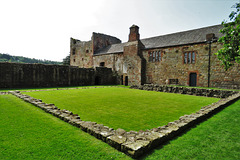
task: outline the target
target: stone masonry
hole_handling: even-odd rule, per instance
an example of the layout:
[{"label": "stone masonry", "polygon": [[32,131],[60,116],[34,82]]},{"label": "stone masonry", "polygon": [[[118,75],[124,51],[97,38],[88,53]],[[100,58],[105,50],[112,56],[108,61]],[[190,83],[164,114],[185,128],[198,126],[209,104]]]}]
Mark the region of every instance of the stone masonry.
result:
[{"label": "stone masonry", "polygon": [[[240,64],[236,64],[226,72],[215,54],[223,46],[216,41],[223,35],[219,32],[222,27],[221,25],[210,26],[193,30],[176,33],[148,38],[140,39],[139,27],[133,24],[130,28],[129,41],[122,44],[117,38],[108,36],[115,40],[108,43],[106,41],[106,36],[99,34],[98,38],[92,38],[92,40],[85,43],[91,43],[97,50],[89,49],[92,51],[83,55],[81,50],[86,50],[86,46],[83,46],[73,45],[71,39],[71,51],[77,46],[78,51],[74,56],[71,52],[71,65],[83,67],[98,67],[102,65],[109,68],[116,72],[121,79],[119,84],[132,85],[152,84],[165,85],[172,84],[186,86],[216,87],[219,88],[229,88],[236,89],[240,88]],[[76,61],[72,62],[74,58]]]},{"label": "stone masonry", "polygon": [[97,80],[97,84],[105,85],[116,84],[117,79],[112,69],[104,67],[96,67],[95,69],[89,68],[81,68],[72,66],[54,65],[32,64],[13,63],[1,62],[0,65],[0,88],[15,88],[38,87],[46,87],[69,86],[78,86],[95,85]]}]

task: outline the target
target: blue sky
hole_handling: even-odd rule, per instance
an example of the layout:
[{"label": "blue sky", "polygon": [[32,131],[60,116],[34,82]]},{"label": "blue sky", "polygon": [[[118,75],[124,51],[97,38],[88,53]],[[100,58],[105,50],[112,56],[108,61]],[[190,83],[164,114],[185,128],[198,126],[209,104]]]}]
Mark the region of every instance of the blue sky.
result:
[{"label": "blue sky", "polygon": [[52,60],[60,61],[69,54],[70,48],[70,37],[85,41],[90,40],[93,32],[108,34],[119,38],[124,42],[128,40],[129,28],[133,23],[140,27],[140,38],[146,38],[161,35],[198,28],[219,24],[224,20],[228,20],[228,16],[233,9],[232,6],[240,0],[0,0],[0,53],[7,53],[12,55],[23,56],[32,58]]}]

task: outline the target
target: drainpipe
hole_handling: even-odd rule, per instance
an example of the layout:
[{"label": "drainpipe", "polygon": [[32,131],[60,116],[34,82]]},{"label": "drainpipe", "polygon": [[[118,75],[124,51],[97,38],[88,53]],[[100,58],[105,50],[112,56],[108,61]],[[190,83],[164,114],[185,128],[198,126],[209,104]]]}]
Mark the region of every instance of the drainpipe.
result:
[{"label": "drainpipe", "polygon": [[208,45],[209,43],[209,47],[208,60],[208,89],[210,86],[210,79],[211,73],[210,75],[211,67],[211,45],[214,41],[215,40],[216,40],[215,34],[214,33],[210,33],[206,35],[206,41]]},{"label": "drainpipe", "polygon": [[208,41],[207,43],[209,44],[209,48],[208,59],[208,89],[210,86],[210,75],[211,61],[211,45],[212,41]]}]

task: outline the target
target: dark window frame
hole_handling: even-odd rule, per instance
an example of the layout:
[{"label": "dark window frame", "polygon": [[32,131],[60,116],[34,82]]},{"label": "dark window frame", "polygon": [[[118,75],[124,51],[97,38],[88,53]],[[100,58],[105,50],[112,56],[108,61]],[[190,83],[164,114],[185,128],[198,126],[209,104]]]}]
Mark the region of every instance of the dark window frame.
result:
[{"label": "dark window frame", "polygon": [[187,51],[183,53],[183,64],[195,64],[196,62],[196,56],[197,52],[195,51]]},{"label": "dark window frame", "polygon": [[149,60],[147,61],[155,63],[156,62],[161,62],[162,60],[162,51],[160,50],[157,50],[153,51],[149,51],[148,54]]}]

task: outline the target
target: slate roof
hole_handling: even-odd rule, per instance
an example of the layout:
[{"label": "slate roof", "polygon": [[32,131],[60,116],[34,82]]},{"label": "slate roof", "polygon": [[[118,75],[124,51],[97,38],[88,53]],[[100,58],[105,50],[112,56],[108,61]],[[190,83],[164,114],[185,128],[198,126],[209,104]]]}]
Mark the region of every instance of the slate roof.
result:
[{"label": "slate roof", "polygon": [[[223,35],[220,33],[219,32],[221,28],[222,30],[222,25],[213,25],[215,26],[211,26],[197,29],[170,34],[154,37],[143,39],[140,40],[144,46],[146,48],[144,49],[159,48],[166,47],[183,45],[190,44],[201,43],[206,41],[206,35],[210,33],[214,33],[217,39]],[[128,43],[126,42],[124,43],[114,44],[106,47],[95,53],[95,55],[117,53],[122,53],[123,51],[124,44]]]}]

